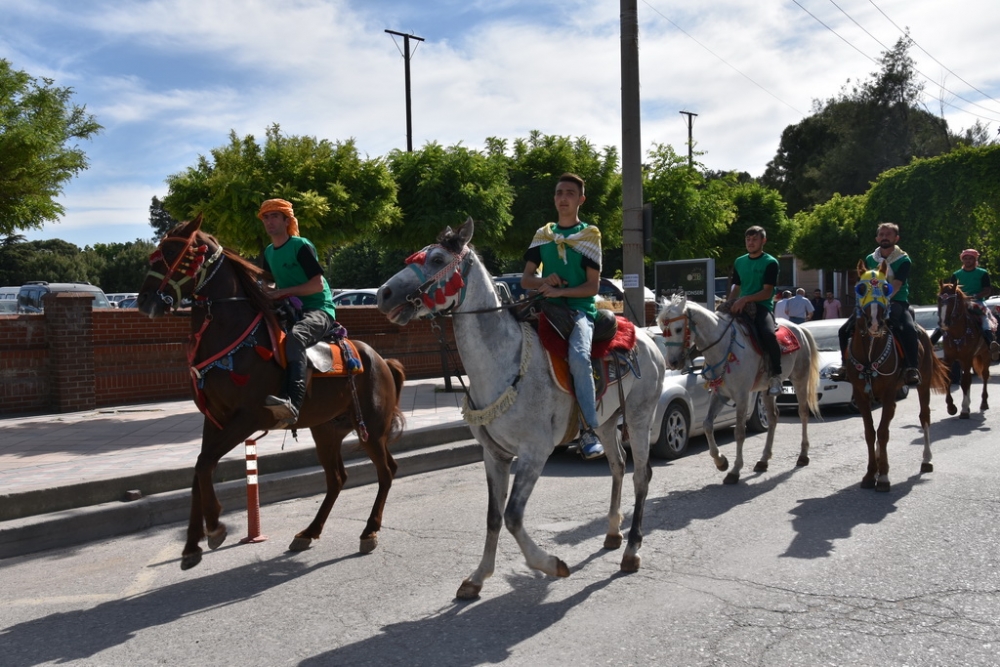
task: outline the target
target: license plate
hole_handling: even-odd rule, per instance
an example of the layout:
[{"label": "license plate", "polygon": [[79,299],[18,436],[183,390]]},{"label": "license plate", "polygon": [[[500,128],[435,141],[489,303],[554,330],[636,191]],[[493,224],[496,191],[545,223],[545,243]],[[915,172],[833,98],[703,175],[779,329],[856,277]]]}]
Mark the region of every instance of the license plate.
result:
[{"label": "license plate", "polygon": [[794,386],[782,386],[781,389],[781,393],[784,394],[794,394],[795,390]]}]

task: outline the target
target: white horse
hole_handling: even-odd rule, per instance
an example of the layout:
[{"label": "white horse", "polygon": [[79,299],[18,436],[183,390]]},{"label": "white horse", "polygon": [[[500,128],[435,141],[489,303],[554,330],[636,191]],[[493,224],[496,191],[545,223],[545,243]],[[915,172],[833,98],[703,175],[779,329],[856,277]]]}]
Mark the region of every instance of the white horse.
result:
[{"label": "white horse", "polygon": [[[517,321],[497,296],[491,276],[469,245],[475,226],[471,218],[454,231],[448,226],[435,243],[408,258],[406,267],[378,289],[378,308],[392,321],[403,326],[413,318],[452,312],[456,344],[469,382],[469,393],[463,412],[483,450],[488,487],[487,537],[481,563],[458,589],[458,599],[477,598],[485,580],[493,574],[500,530],[503,523],[514,536],[529,566],[552,576],[567,577],[570,571],[563,561],[539,547],[529,536],[523,525],[524,508],[551,452],[577,424],[573,417],[575,398],[556,387],[540,339],[530,326]],[[626,404],[625,417],[634,464],[635,508],[621,567],[625,573],[639,570],[643,510],[652,471],[649,462],[649,437],[665,372],[662,356],[647,334],[636,328],[637,367],[641,377],[630,374],[622,381]],[[620,415],[618,391],[611,387],[597,407],[601,425],[597,430],[606,452],[613,479],[605,549],[618,549],[622,541],[620,504],[626,457],[616,426]],[[507,502],[511,463],[517,456],[517,469]]]},{"label": "white horse", "polygon": [[[743,464],[743,445],[746,433],[746,417],[751,396],[756,391],[762,392],[769,418],[765,447],[761,458],[754,468],[755,472],[767,472],[777,421],[776,397],[767,394],[768,375],[766,359],[753,348],[743,327],[736,324],[731,316],[720,316],[693,302],[688,302],[684,295],[674,295],[659,313],[657,320],[665,338],[667,347],[666,362],[671,369],[680,369],[696,347],[705,358],[705,377],[714,387],[709,410],[704,422],[706,436],[715,465],[721,471],[728,470],[728,459],[719,453],[714,434],[713,424],[726,396],[735,402],[737,418],[736,430],[737,455],[732,469],[723,480],[727,484],[737,484]],[[817,391],[819,378],[819,357],[817,345],[808,330],[783,319],[782,324],[792,331],[799,343],[799,349],[782,356],[782,377],[791,379],[798,401],[798,410],[802,426],[801,452],[796,464],[803,467],[809,463],[807,426],[810,412],[819,415]]]}]

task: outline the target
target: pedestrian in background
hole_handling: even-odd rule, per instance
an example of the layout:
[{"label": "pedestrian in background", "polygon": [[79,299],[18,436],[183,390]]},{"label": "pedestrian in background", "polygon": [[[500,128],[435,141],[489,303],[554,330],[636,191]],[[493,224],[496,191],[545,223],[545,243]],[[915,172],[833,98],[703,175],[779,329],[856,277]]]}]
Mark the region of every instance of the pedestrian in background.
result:
[{"label": "pedestrian in background", "polygon": [[841,302],[835,298],[833,292],[829,290],[826,293],[826,298],[823,304],[823,319],[833,319],[841,317]]},{"label": "pedestrian in background", "polygon": [[824,316],[823,307],[824,300],[820,289],[815,289],[813,297],[810,300],[813,306],[813,312],[812,319],[815,320],[823,319]]},{"label": "pedestrian in background", "polygon": [[809,299],[805,296],[805,290],[802,288],[798,288],[794,296],[789,299],[785,300],[786,304],[785,309],[787,319],[796,324],[801,324],[812,316],[814,309],[813,305]]},{"label": "pedestrian in background", "polygon": [[792,292],[786,290],[778,294],[774,306],[774,311],[773,313],[774,319],[782,318],[787,319],[788,317],[786,309]]}]

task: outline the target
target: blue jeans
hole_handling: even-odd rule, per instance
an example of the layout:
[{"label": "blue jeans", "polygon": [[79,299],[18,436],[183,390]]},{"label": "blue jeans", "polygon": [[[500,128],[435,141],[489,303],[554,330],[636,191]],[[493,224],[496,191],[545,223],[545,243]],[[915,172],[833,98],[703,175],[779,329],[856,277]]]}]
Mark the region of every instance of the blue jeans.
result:
[{"label": "blue jeans", "polygon": [[574,327],[568,339],[568,363],[573,379],[576,396],[584,420],[591,429],[599,426],[596,407],[595,387],[591,359],[591,353],[594,330],[594,322],[588,318],[586,314],[580,311],[575,310],[571,312],[574,322]]}]

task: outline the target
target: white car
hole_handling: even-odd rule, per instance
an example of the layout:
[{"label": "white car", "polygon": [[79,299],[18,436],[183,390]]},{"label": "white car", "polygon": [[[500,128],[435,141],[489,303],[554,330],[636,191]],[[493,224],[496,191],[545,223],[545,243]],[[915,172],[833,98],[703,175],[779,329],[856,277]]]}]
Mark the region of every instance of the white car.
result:
[{"label": "white car", "polygon": [[[830,376],[834,369],[841,365],[841,356],[839,346],[838,331],[848,318],[838,318],[834,319],[810,320],[799,325],[810,331],[817,344],[820,357],[820,378],[818,390],[818,403],[821,407],[832,406],[853,406],[853,389],[850,382],[833,380]],[[798,405],[792,384],[786,380],[782,387],[782,393],[777,397],[778,407],[794,407]]]},{"label": "white car", "polygon": [[333,296],[334,307],[349,306],[376,305],[377,301],[377,289],[373,288],[361,288],[363,289],[347,290],[338,293]]},{"label": "white car", "polygon": [[[703,424],[712,395],[706,388],[702,372],[705,360],[698,358],[691,367],[680,371],[666,370],[657,412],[660,417],[659,428],[654,426],[651,444],[651,454],[657,458],[676,459],[687,453],[690,438],[704,434]],[[748,432],[762,432],[768,429],[768,417],[761,395],[755,394],[748,410],[747,421]],[[736,422],[735,404],[728,399],[713,424],[716,430],[733,427]],[[655,342],[661,353],[665,354],[665,342],[658,326],[652,326],[645,329]]]}]

